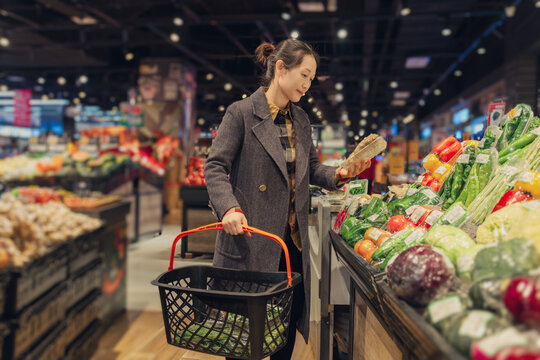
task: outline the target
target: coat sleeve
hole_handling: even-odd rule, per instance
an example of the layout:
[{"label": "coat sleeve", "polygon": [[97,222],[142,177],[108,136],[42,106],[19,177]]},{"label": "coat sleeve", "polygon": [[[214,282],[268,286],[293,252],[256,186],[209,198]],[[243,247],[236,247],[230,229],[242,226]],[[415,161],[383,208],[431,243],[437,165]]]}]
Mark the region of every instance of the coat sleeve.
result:
[{"label": "coat sleeve", "polygon": [[234,207],[239,207],[239,203],[233,193],[233,189],[229,179],[233,163],[242,145],[244,135],[244,131],[242,123],[242,118],[236,106],[233,104],[227,108],[226,112],[218,129],[217,135],[212,144],[209,155],[205,163],[204,170],[205,179],[211,205],[218,219],[221,220],[226,211]]},{"label": "coat sleeve", "polygon": [[321,164],[320,160],[318,156],[315,148],[312,141],[310,141],[310,156],[309,163],[310,179],[310,183],[324,188],[328,190],[339,190],[335,182],[334,176],[337,168]]}]

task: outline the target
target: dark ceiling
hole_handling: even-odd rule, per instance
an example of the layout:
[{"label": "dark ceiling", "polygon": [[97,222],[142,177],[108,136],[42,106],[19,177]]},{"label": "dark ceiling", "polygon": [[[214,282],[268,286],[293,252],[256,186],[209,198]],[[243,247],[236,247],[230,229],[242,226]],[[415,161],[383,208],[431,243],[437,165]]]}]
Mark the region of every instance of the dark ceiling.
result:
[{"label": "dark ceiling", "polygon": [[[253,51],[261,41],[278,42],[290,36],[293,30],[300,31],[300,38],[312,44],[321,56],[321,65],[309,95],[315,100],[307,104],[308,95],[300,102],[310,113],[315,105],[322,113],[320,117],[313,116],[313,123],[343,121],[342,113],[346,111],[354,129],[359,128],[358,121],[365,117],[368,131],[374,123],[379,127],[411,112],[429,111],[503,63],[504,53],[496,50],[504,39],[505,23],[505,8],[515,3],[518,12],[537,11],[532,0],[517,1],[501,0],[309,0],[323,7],[324,12],[305,12],[305,1],[265,0],[85,0],[3,0],[0,12],[0,27],[10,42],[10,46],[0,48],[0,82],[13,87],[36,87],[38,76],[47,79],[41,91],[73,98],[83,89],[89,96],[83,101],[109,107],[126,98],[127,89],[136,84],[138,62],[144,57],[175,57],[188,60],[198,67],[198,115],[216,123],[220,118],[219,106],[228,104],[255,90],[261,70],[253,62]],[[406,59],[417,56],[430,58],[425,69],[405,69]],[[95,24],[79,25],[72,21],[73,16],[94,18]],[[336,34],[340,28],[347,29],[348,37],[340,40]],[[78,84],[76,80],[83,73],[90,79],[87,84]],[[66,76],[67,84],[61,87],[55,82],[58,76]],[[175,43],[168,36],[173,32],[180,34],[180,41]],[[223,89],[224,82],[232,82],[233,88],[230,92]],[[485,55],[475,53],[478,46],[488,49]],[[175,17],[181,17],[183,24],[179,27],[172,22]],[[123,55],[133,51],[134,59],[128,62]],[[442,36],[443,28],[450,28],[451,36]],[[464,74],[460,77],[454,76],[454,66]],[[344,101],[336,101],[337,92],[343,93]],[[338,91],[334,85],[340,81],[344,90]],[[215,75],[211,81],[205,78],[209,71]],[[433,94],[435,88],[443,91],[439,97]],[[420,109],[418,103],[421,98],[427,104]],[[405,8],[410,9],[410,14],[402,16]],[[502,26],[492,28],[502,18]],[[283,18],[283,13],[289,14],[291,19]],[[391,87],[393,80],[398,86]]]}]

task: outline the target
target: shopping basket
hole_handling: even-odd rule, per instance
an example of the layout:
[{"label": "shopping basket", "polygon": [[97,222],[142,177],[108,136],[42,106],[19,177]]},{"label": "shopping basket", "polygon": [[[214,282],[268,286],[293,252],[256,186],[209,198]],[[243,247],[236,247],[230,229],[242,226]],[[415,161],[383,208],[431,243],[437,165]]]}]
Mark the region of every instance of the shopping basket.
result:
[{"label": "shopping basket", "polygon": [[158,286],[160,295],[166,335],[169,344],[195,351],[238,359],[260,359],[273,354],[286,344],[288,333],[293,292],[294,287],[301,282],[300,274],[291,272],[288,250],[282,239],[277,236],[249,226],[243,226],[243,232],[260,234],[280,243],[285,255],[287,272],[264,272],[229,269],[207,266],[189,266],[173,269],[173,263],[176,244],[183,237],[196,232],[224,229],[221,223],[215,223],[180,233],[175,239],[172,246],[168,271],[157,277],[151,284]]}]

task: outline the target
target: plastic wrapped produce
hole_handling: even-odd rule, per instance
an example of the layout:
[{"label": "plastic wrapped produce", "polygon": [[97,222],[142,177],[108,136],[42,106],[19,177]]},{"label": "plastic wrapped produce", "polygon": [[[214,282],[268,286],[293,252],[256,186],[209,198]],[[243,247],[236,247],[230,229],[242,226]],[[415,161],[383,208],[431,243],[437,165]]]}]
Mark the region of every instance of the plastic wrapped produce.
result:
[{"label": "plastic wrapped produce", "polygon": [[473,272],[473,281],[479,281],[492,278],[507,278],[526,274],[533,269],[540,266],[540,260],[534,249],[533,242],[527,239],[518,238],[504,242],[494,243],[481,249],[477,254],[475,258]]},{"label": "plastic wrapped produce", "polygon": [[347,243],[353,248],[357,241],[363,240],[365,232],[373,225],[367,222],[363,222],[357,219],[350,215],[342,224],[340,234]]},{"label": "plastic wrapped produce", "polygon": [[395,200],[388,204],[388,211],[393,215],[401,214],[405,214],[409,215],[408,211],[412,206],[425,205],[436,205],[440,204],[441,199],[438,195],[433,189],[429,187],[422,186],[416,191],[414,193],[399,200]]},{"label": "plastic wrapped produce", "polygon": [[459,201],[455,203],[441,216],[438,219],[432,227],[439,225],[450,225],[456,227],[461,227],[465,223],[466,223],[469,217],[468,212],[465,207],[463,203]]},{"label": "plastic wrapped produce", "polygon": [[430,246],[426,245],[416,245],[404,251],[396,257],[394,261],[386,267],[386,272],[389,284],[396,294],[411,304],[416,305],[425,306],[438,295],[446,293],[450,289],[454,282],[455,271],[453,266],[449,259],[442,253]]},{"label": "plastic wrapped produce", "polygon": [[359,162],[362,160],[368,160],[374,157],[385,150],[387,145],[386,141],[381,137],[375,134],[371,134],[359,143],[354,152],[343,162],[342,167],[346,169],[354,168],[354,164]]},{"label": "plastic wrapped produce", "polygon": [[489,215],[482,224],[478,227],[476,237],[476,242],[480,244],[484,244],[501,241],[517,237],[514,231],[519,231],[519,227],[516,225],[524,219],[528,219],[532,215],[530,208],[536,206],[540,206],[540,201],[536,200],[523,203],[518,203],[509,205]]},{"label": "plastic wrapped produce", "polygon": [[502,296],[502,298],[507,308],[518,322],[525,322],[535,326],[540,325],[540,279],[537,277],[532,277],[528,276],[511,279]]},{"label": "plastic wrapped produce", "polygon": [[456,267],[460,276],[463,275],[469,274],[472,269],[474,258],[481,247],[474,242],[465,232],[455,227],[447,225],[439,225],[433,227],[425,237],[424,241],[426,244],[434,246],[442,250],[449,258]]},{"label": "plastic wrapped produce", "polygon": [[511,319],[511,316],[504,304],[502,300],[502,295],[509,283],[509,279],[499,278],[493,278],[476,282],[475,282],[469,290],[469,297],[473,300],[474,308],[488,310],[508,319]]},{"label": "plastic wrapped produce", "polygon": [[531,107],[525,104],[518,104],[515,108],[510,111],[505,117],[501,125],[502,130],[502,134],[499,140],[497,149],[502,150],[507,144],[520,137],[523,133],[529,122],[533,117],[533,113]]},{"label": "plastic wrapped produce", "polygon": [[394,234],[380,245],[376,252],[373,254],[372,259],[376,261],[386,258],[389,253],[395,248],[404,244],[404,239],[408,237],[413,231],[412,229],[406,229]]},{"label": "plastic wrapped produce", "polygon": [[380,269],[384,271],[389,264],[400,254],[405,250],[409,248],[423,243],[423,238],[425,234],[425,230],[421,229],[422,228],[417,228],[412,231],[408,236],[404,238],[402,242],[401,242],[389,252],[384,261],[379,265]]},{"label": "plastic wrapped produce", "polygon": [[478,149],[482,150],[496,147],[497,144],[500,137],[502,133],[498,126],[493,125],[488,127],[484,133],[484,136],[480,142],[478,146]]},{"label": "plastic wrapped produce", "polygon": [[513,238],[525,238],[530,240],[533,242],[536,253],[540,258],[540,221],[540,217],[540,201],[534,201],[526,202],[521,204],[522,208],[527,208],[531,210],[526,217],[519,219],[516,218],[515,226],[513,226],[511,231],[505,236],[504,240],[509,240]]},{"label": "plastic wrapped produce", "polygon": [[510,326],[508,321],[491,312],[483,310],[469,310],[451,319],[443,328],[442,334],[448,342],[464,355],[469,354],[472,343],[476,340],[481,339],[487,336],[501,331]]},{"label": "plastic wrapped produce", "polygon": [[[470,354],[472,359],[477,360],[492,360],[501,359],[528,360],[537,359],[540,357],[540,353],[537,352],[538,357],[523,357],[528,353],[524,349],[530,342],[526,333],[520,331],[514,327],[509,327],[475,342],[472,344]],[[528,355],[532,355],[529,351]]]},{"label": "plastic wrapped produce", "polygon": [[367,194],[368,186],[368,180],[366,179],[360,179],[358,180],[353,180],[349,182],[346,186],[347,190],[350,195],[358,195]]},{"label": "plastic wrapped produce", "polygon": [[497,162],[498,155],[496,149],[488,149],[479,151],[475,159],[475,162],[472,166],[465,184],[462,188],[462,191],[456,200],[461,202],[468,207],[482,190],[483,190],[493,177]]},{"label": "plastic wrapped produce", "polygon": [[424,318],[432,325],[440,331],[441,331],[445,323],[447,323],[452,317],[462,313],[468,309],[472,308],[473,304],[468,295],[462,293],[452,292],[453,293],[448,293],[438,297],[429,303],[424,312]]},{"label": "plastic wrapped produce", "polygon": [[442,194],[440,193],[441,198],[443,199],[444,203],[442,208],[446,210],[457,200],[461,193],[469,176],[471,169],[475,162],[476,158],[476,146],[466,146],[463,152],[458,158],[453,171],[449,178],[445,181],[442,187],[443,189]]}]

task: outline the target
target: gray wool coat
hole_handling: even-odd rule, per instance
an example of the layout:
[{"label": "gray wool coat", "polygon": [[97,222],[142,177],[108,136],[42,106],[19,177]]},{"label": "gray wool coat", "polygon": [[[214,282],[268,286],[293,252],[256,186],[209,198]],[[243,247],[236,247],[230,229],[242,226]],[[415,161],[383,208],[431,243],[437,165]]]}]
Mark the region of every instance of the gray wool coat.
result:
[{"label": "gray wool coat", "polygon": [[[248,98],[234,103],[228,107],[221,123],[205,164],[204,174],[212,208],[219,220],[232,207],[239,206],[245,214],[249,225],[284,238],[289,202],[289,183],[284,152],[278,136],[278,132],[271,116],[263,88],[261,87]],[[312,141],[309,117],[300,107],[291,104],[292,117],[295,131],[296,161],[295,188],[295,204],[300,236],[302,244],[303,276],[306,298],[304,312],[299,320],[298,329],[307,341],[309,330],[310,292],[310,247],[308,235],[309,183],[331,190],[337,189],[334,180],[335,167],[321,165]],[[278,271],[282,248],[270,239],[257,235],[250,237],[244,235],[232,236],[222,231],[218,231],[213,263],[216,266],[230,268],[261,271]]]}]

